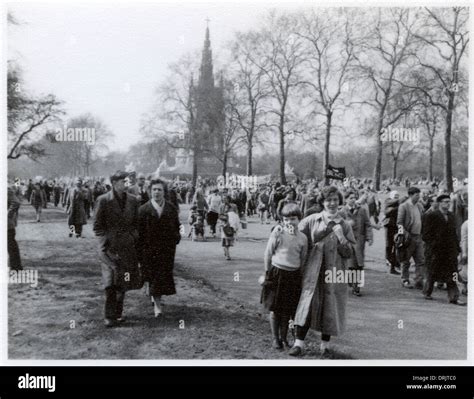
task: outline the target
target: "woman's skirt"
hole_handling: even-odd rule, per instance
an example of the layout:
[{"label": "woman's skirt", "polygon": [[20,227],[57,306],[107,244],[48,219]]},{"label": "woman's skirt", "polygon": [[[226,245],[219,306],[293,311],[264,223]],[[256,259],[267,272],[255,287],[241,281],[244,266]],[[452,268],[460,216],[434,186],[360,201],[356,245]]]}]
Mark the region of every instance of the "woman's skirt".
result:
[{"label": "woman's skirt", "polygon": [[301,270],[291,271],[282,270],[274,266],[271,269],[262,289],[261,302],[266,310],[293,317],[297,308],[301,292]]}]

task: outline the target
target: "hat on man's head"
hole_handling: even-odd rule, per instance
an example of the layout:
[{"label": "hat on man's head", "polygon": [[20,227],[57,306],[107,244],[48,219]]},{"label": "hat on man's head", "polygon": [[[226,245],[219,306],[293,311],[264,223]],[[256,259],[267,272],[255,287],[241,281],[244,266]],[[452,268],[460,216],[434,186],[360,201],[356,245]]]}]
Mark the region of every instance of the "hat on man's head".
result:
[{"label": "hat on man's head", "polygon": [[145,179],[145,175],[143,173],[139,173],[137,176],[137,179]]},{"label": "hat on man's head", "polygon": [[445,199],[449,199],[451,198],[450,195],[446,194],[442,194],[440,195],[436,198],[436,202],[438,202],[438,203],[444,200]]},{"label": "hat on man's head", "polygon": [[129,176],[129,174],[128,172],[117,170],[114,174],[110,176],[110,179],[111,183],[112,183],[119,180],[124,179]]}]

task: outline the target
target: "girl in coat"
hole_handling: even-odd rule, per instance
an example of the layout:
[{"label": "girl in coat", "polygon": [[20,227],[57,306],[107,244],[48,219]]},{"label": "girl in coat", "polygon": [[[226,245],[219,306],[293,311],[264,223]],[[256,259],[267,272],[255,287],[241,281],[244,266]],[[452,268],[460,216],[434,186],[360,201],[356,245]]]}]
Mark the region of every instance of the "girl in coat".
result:
[{"label": "girl in coat", "polygon": [[269,317],[273,341],[272,348],[277,349],[282,349],[284,344],[288,348],[287,336],[289,320],[294,318],[299,299],[301,287],[301,269],[306,258],[308,242],[306,236],[298,230],[298,224],[301,219],[301,211],[297,205],[293,203],[284,206],[281,213],[283,219],[284,227],[276,228],[271,233],[266,249],[264,258],[265,270],[261,300],[266,310],[270,312]]},{"label": "girl in coat", "polygon": [[302,272],[302,290],[294,321],[296,337],[295,343],[288,354],[295,356],[300,356],[303,350],[305,337],[310,328],[320,332],[322,336],[321,349],[322,357],[328,356],[330,337],[339,335],[344,331],[346,318],[345,313],[347,298],[347,281],[341,281],[335,277],[340,273],[344,275],[351,257],[355,240],[351,227],[344,219],[343,215],[338,209],[343,201],[342,195],[336,187],[331,186],[323,188],[320,199],[324,210],[319,213],[311,215],[301,221],[298,229],[306,235],[309,245],[309,255]]},{"label": "girl in coat", "polygon": [[31,194],[30,201],[31,205],[35,208],[37,222],[40,222],[41,215],[42,211],[42,209],[46,207],[46,195],[44,190],[41,186],[39,182],[37,182],[34,186]]}]

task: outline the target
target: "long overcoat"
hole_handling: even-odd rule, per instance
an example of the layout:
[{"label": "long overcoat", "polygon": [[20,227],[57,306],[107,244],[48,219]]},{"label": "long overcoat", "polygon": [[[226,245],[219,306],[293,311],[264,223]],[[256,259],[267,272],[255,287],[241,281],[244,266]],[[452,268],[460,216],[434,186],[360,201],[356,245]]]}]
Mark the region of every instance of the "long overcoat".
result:
[{"label": "long overcoat", "polygon": [[102,262],[102,281],[105,288],[113,286],[124,291],[142,288],[143,283],[141,272],[139,268],[137,252],[138,240],[138,202],[135,196],[127,193],[124,209],[122,210],[118,201],[114,194],[113,189],[111,191],[98,197],[96,202],[95,217],[93,229],[97,237],[99,237],[99,257]]},{"label": "long overcoat", "polygon": [[423,220],[422,238],[425,243],[425,265],[428,273],[432,276],[435,281],[444,282],[453,278],[453,274],[457,272],[457,257],[460,251],[459,240],[456,231],[456,224],[454,215],[449,212],[447,221],[438,209],[437,211],[430,211],[425,214]]},{"label": "long overcoat", "polygon": [[176,246],[180,240],[180,236],[178,210],[172,203],[165,201],[160,217],[150,201],[139,208],[138,228],[139,234],[139,251],[144,280],[149,282],[149,294],[153,296],[172,295],[176,293],[173,274]]},{"label": "long overcoat", "polygon": [[[347,282],[337,282],[333,279],[328,282],[326,271],[345,273],[350,264],[350,259],[342,258],[337,250],[338,240],[334,232],[327,234],[327,227],[329,222],[324,211],[319,213],[310,215],[300,222],[299,230],[307,236],[309,245],[309,254],[302,271],[302,291],[293,324],[303,326],[310,316],[310,328],[332,336],[340,335],[344,331],[346,318],[345,314],[348,292]],[[334,221],[341,225],[344,236],[349,241],[348,245],[353,247],[355,240],[351,227],[343,218],[341,213]]]},{"label": "long overcoat", "polygon": [[74,187],[68,191],[68,197],[66,203],[66,208],[68,215],[68,226],[76,225],[74,226],[87,224],[87,219],[85,209],[85,200],[86,198],[84,190],[81,188]]}]

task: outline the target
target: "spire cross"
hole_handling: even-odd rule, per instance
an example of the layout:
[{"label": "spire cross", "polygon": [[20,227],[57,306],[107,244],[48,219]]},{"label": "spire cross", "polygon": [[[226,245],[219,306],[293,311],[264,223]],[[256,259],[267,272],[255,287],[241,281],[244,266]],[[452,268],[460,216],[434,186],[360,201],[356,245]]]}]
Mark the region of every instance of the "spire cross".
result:
[{"label": "spire cross", "polygon": [[209,27],[209,24],[210,20],[208,16],[205,20],[207,24],[207,27]]}]

